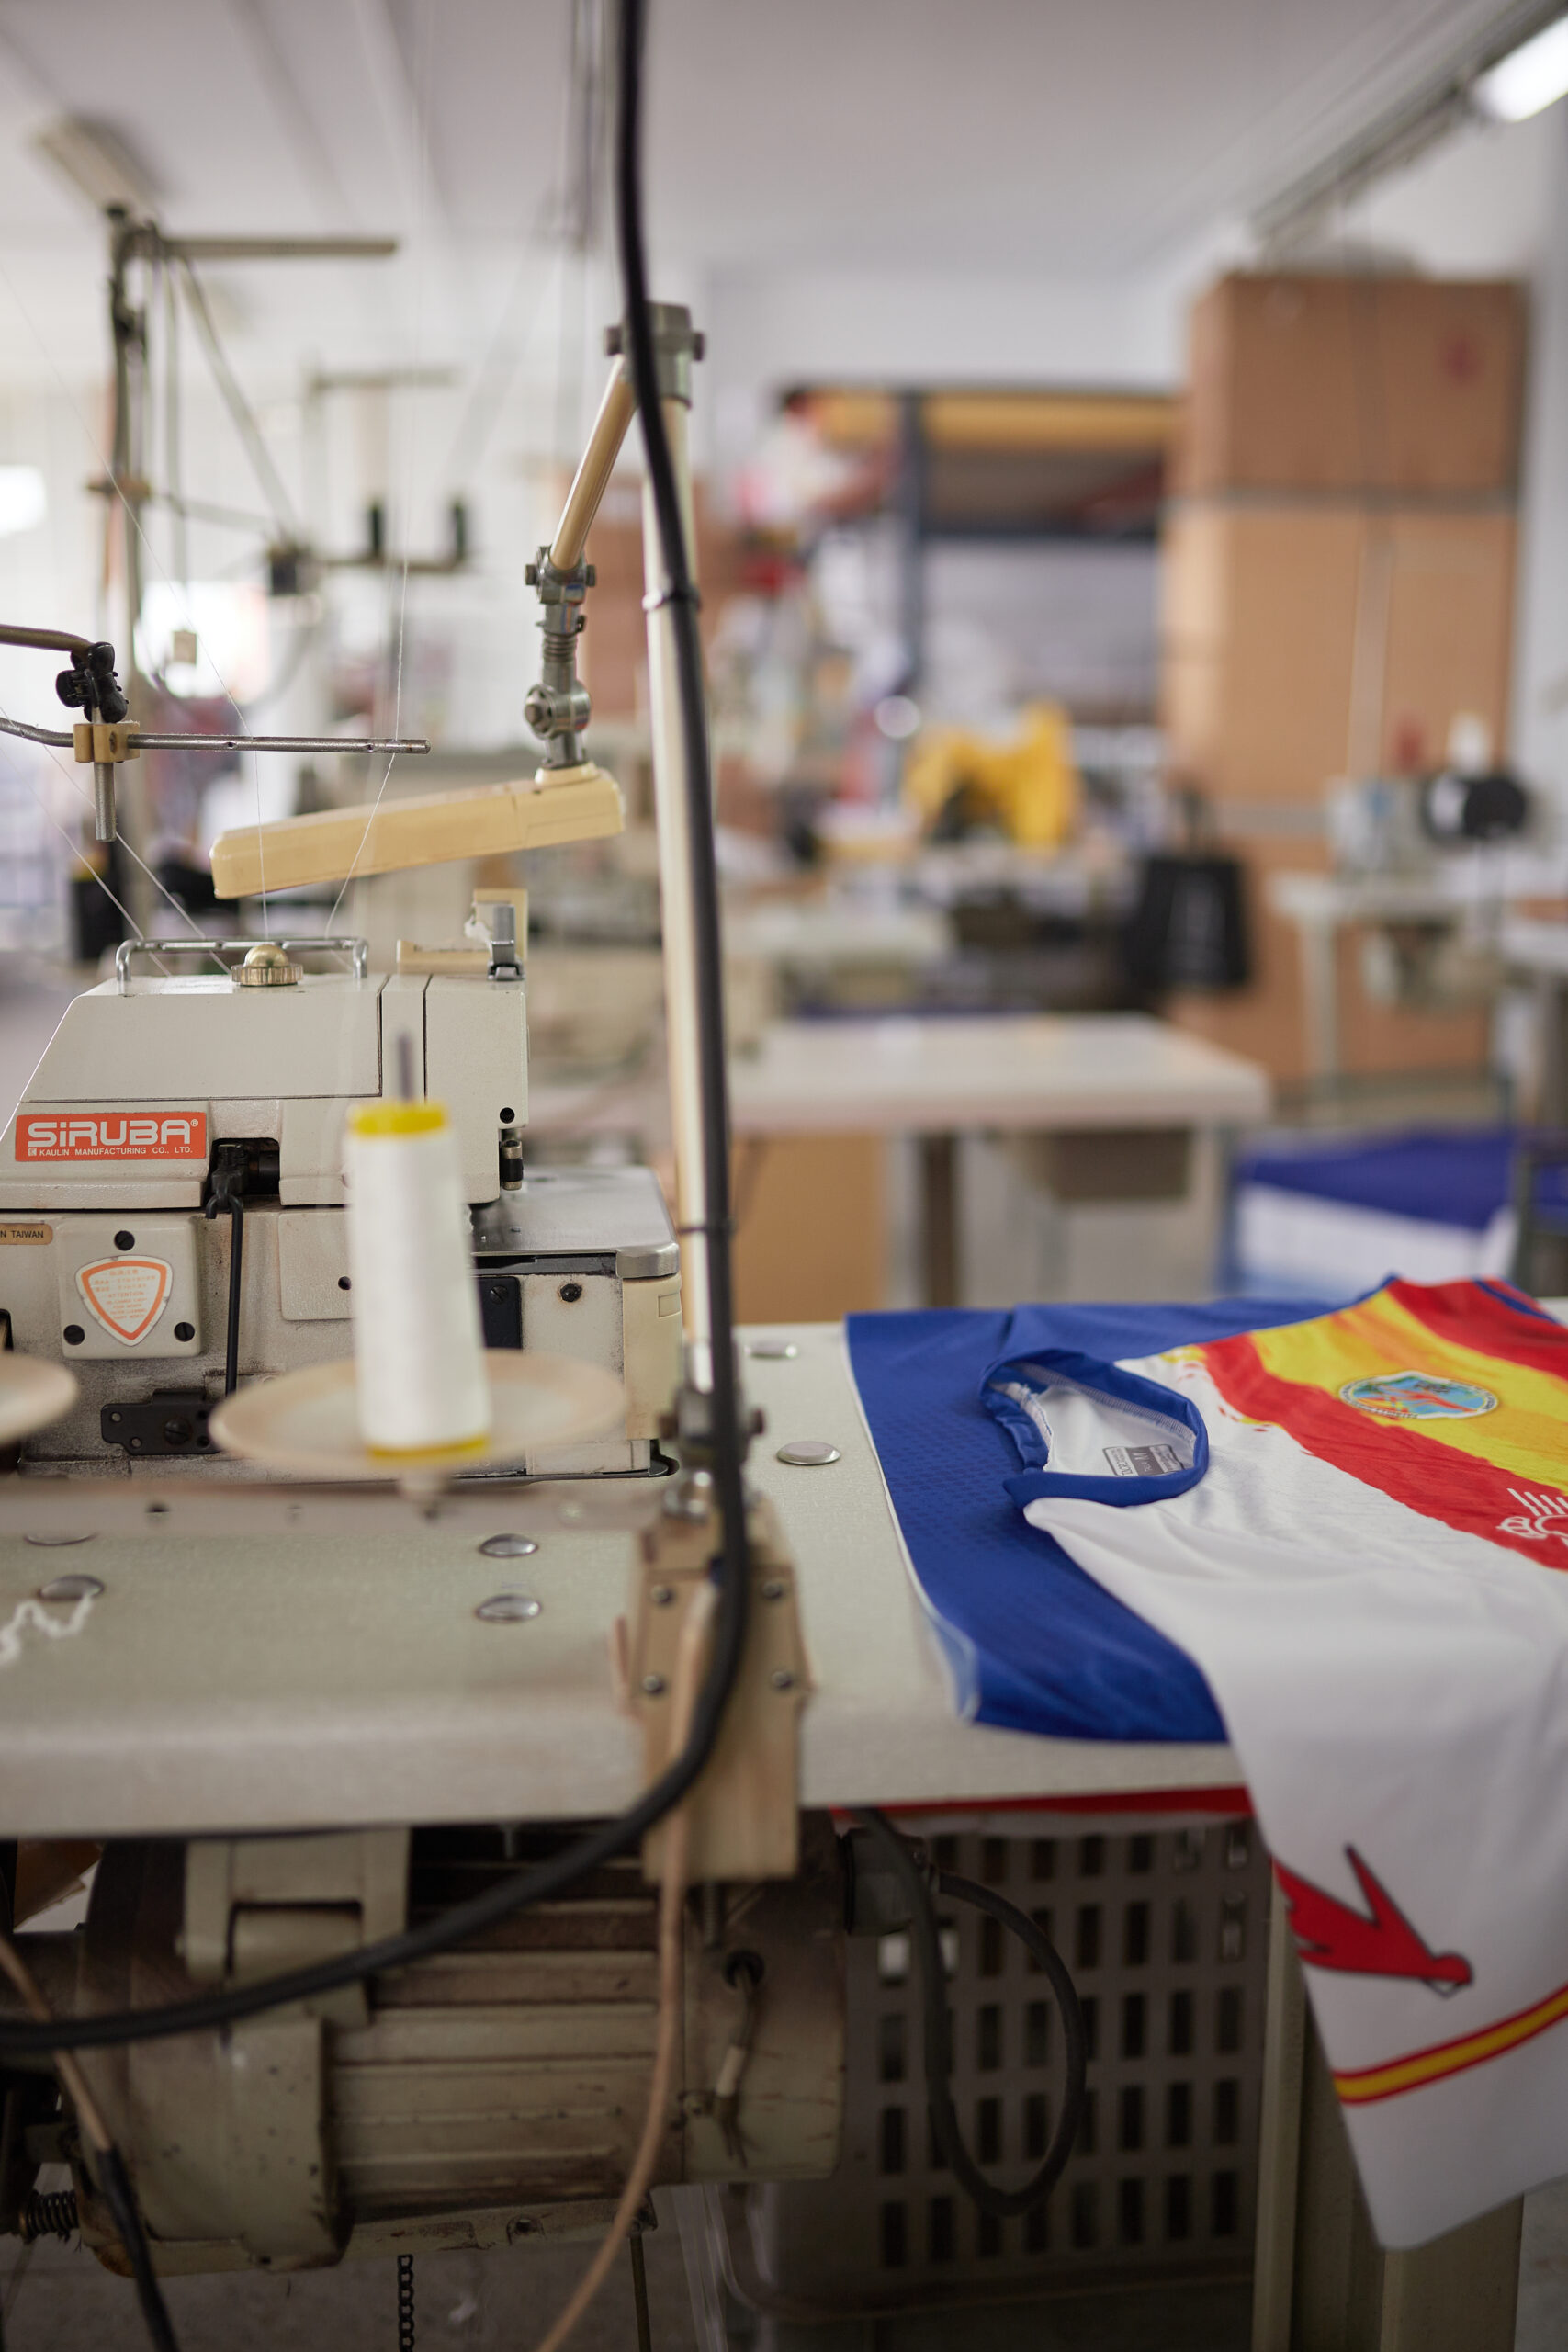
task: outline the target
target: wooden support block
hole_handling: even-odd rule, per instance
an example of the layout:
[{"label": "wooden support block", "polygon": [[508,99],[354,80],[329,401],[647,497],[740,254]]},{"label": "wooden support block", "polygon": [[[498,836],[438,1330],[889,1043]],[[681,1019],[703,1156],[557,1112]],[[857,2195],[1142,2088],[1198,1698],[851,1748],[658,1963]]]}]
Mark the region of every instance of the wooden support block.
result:
[{"label": "wooden support block", "polygon": [[[799,1865],[798,1763],[800,1715],[811,1688],[793,1568],[772,1506],[758,1500],[749,1514],[751,1603],[746,1645],[735,1690],[712,1756],[692,1796],[688,1875],[693,1883],[712,1880],[746,1883],[795,1876]],[[705,1581],[720,1538],[716,1516],[680,1520],[665,1512],[644,1534],[631,1614],[616,1627],[616,1672],[627,1703],[643,1723],[645,1780],[650,1784],[673,1758],[671,1704],[683,1617]],[[643,1873],[651,1883],[662,1875],[665,1828],[660,1824],[643,1840]]]},{"label": "wooden support block", "polygon": [[360,805],[233,830],[220,836],[212,850],[213,880],[220,898],[232,899],[270,890],[504,854],[616,834],[624,828],[623,805],[615,780],[590,762],[545,779]]},{"label": "wooden support block", "polygon": [[140,729],[140,722],[123,720],[116,722],[75,722],[73,729],[73,757],[77,764],[100,763],[120,763],[140,757],[140,747],[136,740]]}]

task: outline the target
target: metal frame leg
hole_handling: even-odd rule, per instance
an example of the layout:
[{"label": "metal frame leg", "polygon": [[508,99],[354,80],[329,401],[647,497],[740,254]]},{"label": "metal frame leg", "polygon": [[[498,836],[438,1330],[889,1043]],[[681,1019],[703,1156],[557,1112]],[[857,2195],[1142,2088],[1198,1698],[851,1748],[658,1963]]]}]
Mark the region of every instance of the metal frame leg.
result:
[{"label": "metal frame leg", "polygon": [[958,1138],[952,1133],[919,1137],[924,1306],[949,1306],[958,1304],[960,1242],[957,1157]]}]

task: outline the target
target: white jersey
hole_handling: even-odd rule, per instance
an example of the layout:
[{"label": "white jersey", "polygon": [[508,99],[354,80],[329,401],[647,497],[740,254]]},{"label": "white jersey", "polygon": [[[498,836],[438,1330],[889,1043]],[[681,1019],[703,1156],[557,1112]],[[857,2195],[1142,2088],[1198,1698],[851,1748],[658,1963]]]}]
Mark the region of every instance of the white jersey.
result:
[{"label": "white jersey", "polygon": [[993,1367],[985,1400],[1012,1433],[1026,1468],[1008,1485],[1027,1513],[1100,1583],[1188,1652],[1208,1678],[1240,1758],[1285,1897],[1376,2229],[1385,2245],[1415,2245],[1568,2168],[1568,1330],[1483,1284],[1393,1285],[1338,1314],[1113,1366],[1052,1353]]}]

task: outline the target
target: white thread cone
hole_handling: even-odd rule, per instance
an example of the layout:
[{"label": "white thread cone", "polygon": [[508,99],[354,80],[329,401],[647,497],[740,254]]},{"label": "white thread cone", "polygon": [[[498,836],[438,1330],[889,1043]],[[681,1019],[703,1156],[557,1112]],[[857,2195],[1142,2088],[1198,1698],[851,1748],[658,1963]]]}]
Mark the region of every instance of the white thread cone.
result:
[{"label": "white thread cone", "polygon": [[367,1446],[376,1452],[401,1454],[481,1444],[491,1430],[491,1415],[468,1218],[455,1136],[439,1103],[385,1101],[359,1106],[349,1114],[345,1148],[349,1257],[360,1430]]}]

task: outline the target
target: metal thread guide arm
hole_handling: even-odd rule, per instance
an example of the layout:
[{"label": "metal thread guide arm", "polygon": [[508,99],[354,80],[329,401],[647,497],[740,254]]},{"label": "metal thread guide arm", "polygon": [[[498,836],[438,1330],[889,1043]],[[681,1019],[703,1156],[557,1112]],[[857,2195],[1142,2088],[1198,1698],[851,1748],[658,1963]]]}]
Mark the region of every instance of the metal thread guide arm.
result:
[{"label": "metal thread guide arm", "polygon": [[[588,537],[637,410],[637,398],[618,325],[606,330],[606,350],[619,361],[609,379],[553,538],[526,568],[525,580],[536,592],[543,610],[541,676],[526,698],[523,713],[531,730],[546,743],[541,776],[553,775],[585,763],[580,739],[591,718],[591,697],[578,677],[576,640],[584,625],[583,605],[595,582],[594,567],[584,560]],[[654,330],[661,373],[661,390],[690,401],[690,361],[702,354],[703,338],[693,332],[689,312],[681,305],[653,304]],[[676,377],[684,366],[684,391],[677,389]]]},{"label": "metal thread guide arm", "polygon": [[58,673],[55,691],[66,707],[83,710],[85,717],[72,730],[44,729],[0,717],[0,732],[51,747],[72,750],[78,763],[92,763],[95,776],[95,829],[97,841],[111,843],[117,837],[115,767],[148,750],[289,751],[347,753],[428,753],[425,739],[365,739],[147,733],[128,718],[129,700],[116,675],[116,648],[107,641],[92,642],[71,633],[0,624],[0,643],[65,651],[72,656],[72,667]]}]

